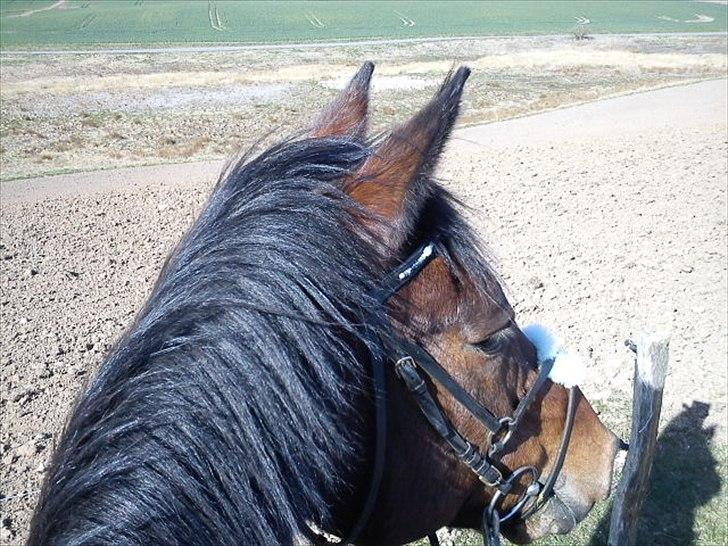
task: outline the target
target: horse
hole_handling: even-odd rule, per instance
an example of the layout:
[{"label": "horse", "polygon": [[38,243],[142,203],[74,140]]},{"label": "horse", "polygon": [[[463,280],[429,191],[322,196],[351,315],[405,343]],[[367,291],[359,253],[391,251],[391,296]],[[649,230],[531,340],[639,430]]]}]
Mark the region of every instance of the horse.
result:
[{"label": "horse", "polygon": [[482,529],[495,542],[500,534],[522,544],[548,534],[569,532],[609,490],[619,439],[603,425],[578,387],[567,388],[548,378],[553,359],[543,359],[518,324],[485,249],[463,216],[463,204],[436,181],[435,168],[456,121],[469,68],[451,71],[431,101],[409,120],[386,135],[368,136],[369,87],[374,66],[366,62],[340,94],[300,133],[254,156],[250,152],[229,162],[202,211],[167,259],[146,303],[80,394],[56,446],[31,523],[28,545],[170,545],[328,544],[338,539],[364,545],[400,544],[430,535],[443,526]]}]

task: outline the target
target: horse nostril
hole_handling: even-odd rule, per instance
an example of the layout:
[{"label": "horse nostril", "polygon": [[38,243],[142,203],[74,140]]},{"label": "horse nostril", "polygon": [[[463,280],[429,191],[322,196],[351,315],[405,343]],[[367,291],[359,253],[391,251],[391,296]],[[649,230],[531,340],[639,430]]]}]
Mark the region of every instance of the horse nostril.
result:
[{"label": "horse nostril", "polygon": [[619,442],[618,449],[622,451],[628,451],[629,449],[629,444],[620,439],[619,438]]}]

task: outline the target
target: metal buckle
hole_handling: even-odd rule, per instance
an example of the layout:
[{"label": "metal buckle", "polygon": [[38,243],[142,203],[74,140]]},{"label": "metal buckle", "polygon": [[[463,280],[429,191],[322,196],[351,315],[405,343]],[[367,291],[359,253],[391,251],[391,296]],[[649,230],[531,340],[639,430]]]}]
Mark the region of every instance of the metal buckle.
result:
[{"label": "metal buckle", "polygon": [[[500,426],[497,430],[489,433],[488,438],[490,445],[488,454],[492,457],[499,453],[505,446],[513,434],[515,421],[510,417],[504,417],[498,420]],[[499,436],[503,430],[505,430],[505,434]]]},{"label": "metal buckle", "polygon": [[417,367],[416,361],[411,356],[407,355],[395,361],[395,370],[400,377],[402,376],[401,368],[409,364],[411,367],[416,369]]},{"label": "metal buckle", "polygon": [[397,360],[395,364],[397,366],[402,366],[406,364],[410,364],[414,367],[417,367],[416,364],[415,360],[409,355],[407,355]]},{"label": "metal buckle", "polygon": [[[498,518],[501,523],[515,516],[532,498],[537,497],[540,493],[541,487],[538,481],[538,472],[536,468],[532,466],[522,466],[511,473],[505,483],[512,483],[521,476],[527,473],[531,475],[531,480],[524,491],[521,496],[509,511],[503,516]],[[496,507],[498,502],[507,495],[498,490],[497,488],[487,509],[492,513],[497,511]]]},{"label": "metal buckle", "polygon": [[479,478],[481,482],[488,486],[498,488],[496,487],[504,482],[504,478],[502,472],[495,466],[490,463],[484,459],[484,464],[489,464],[492,469],[497,474],[497,478],[493,481],[489,481],[486,477],[478,473]]}]

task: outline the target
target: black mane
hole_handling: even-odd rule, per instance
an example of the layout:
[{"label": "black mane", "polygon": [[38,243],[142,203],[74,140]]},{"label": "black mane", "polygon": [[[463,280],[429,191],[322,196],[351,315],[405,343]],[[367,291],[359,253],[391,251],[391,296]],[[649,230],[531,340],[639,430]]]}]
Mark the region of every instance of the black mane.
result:
[{"label": "black mane", "polygon": [[[384,272],[358,219],[362,211],[340,190],[340,181],[370,154],[369,146],[343,139],[310,139],[284,143],[247,162],[236,163],[221,179],[202,213],[169,259],[144,309],[80,396],[53,459],[31,528],[30,544],[84,545],[89,544],[289,544],[306,531],[308,521],[330,530],[331,504],[352,490],[355,468],[367,456],[371,409],[368,364],[372,352],[380,350],[376,335],[366,325],[379,324],[381,309],[368,295]],[[428,199],[429,218],[446,218],[441,226],[420,226],[419,230],[439,230],[444,252],[470,271],[485,271],[485,263],[445,192],[432,183]]]}]

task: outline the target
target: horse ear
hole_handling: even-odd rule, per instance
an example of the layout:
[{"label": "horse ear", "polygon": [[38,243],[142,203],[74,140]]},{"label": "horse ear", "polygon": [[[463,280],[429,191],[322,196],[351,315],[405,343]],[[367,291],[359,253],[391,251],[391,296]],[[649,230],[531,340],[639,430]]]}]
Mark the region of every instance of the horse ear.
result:
[{"label": "horse ear", "polygon": [[454,73],[450,73],[433,99],[411,119],[395,131],[378,145],[361,167],[343,186],[349,195],[381,218],[382,234],[390,247],[399,248],[411,229],[429,192],[430,185],[428,181],[451,131],[458,114],[461,97],[465,83],[470,74],[470,68],[461,67]]},{"label": "horse ear", "polygon": [[357,72],[347,86],[331,104],[323,110],[313,125],[310,136],[317,137],[351,136],[357,138],[363,138],[366,133],[368,120],[369,86],[374,67],[373,62],[365,62]]}]

